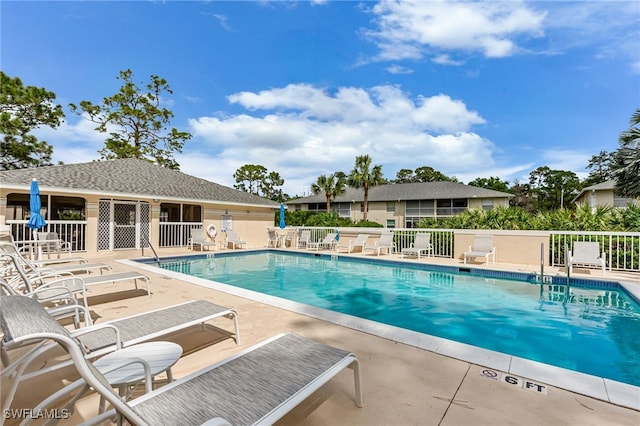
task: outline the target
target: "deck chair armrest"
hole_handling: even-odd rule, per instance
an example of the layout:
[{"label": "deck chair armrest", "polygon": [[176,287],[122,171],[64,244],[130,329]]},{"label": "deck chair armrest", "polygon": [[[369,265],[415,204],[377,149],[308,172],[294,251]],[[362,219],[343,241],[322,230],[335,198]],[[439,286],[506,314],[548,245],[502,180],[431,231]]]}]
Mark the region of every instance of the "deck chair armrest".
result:
[{"label": "deck chair armrest", "polygon": [[92,326],[92,322],[90,313],[88,309],[84,306],[77,304],[75,299],[71,298],[72,303],[48,309],[47,308],[47,312],[57,319],[72,315],[79,316],[81,310],[84,316],[85,320],[85,324],[87,327]]},{"label": "deck chair armrest", "polygon": [[72,276],[64,276],[51,281],[46,282],[36,287],[36,291],[42,289],[57,287],[64,287],[68,289],[70,293],[79,292],[86,293],[86,287],[83,279],[79,277],[75,276],[71,275]]},{"label": "deck chair armrest", "polygon": [[90,327],[86,327],[81,329],[75,330],[70,332],[71,337],[75,338],[79,336],[106,329],[110,329],[114,331],[116,337],[115,341],[116,349],[122,349],[122,342],[120,330],[116,326],[112,324],[99,324],[97,325],[93,325]]},{"label": "deck chair armrest", "polygon": [[36,288],[34,291],[25,294],[25,295],[34,297],[38,302],[42,303],[58,301],[66,301],[71,302],[75,305],[76,300],[73,296],[71,290],[67,287],[63,285],[47,285]]}]

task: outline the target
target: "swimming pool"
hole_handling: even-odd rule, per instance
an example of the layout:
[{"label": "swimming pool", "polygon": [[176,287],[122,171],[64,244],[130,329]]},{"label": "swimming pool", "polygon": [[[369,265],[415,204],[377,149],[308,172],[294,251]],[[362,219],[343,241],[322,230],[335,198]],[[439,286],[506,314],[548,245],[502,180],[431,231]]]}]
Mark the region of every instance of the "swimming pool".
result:
[{"label": "swimming pool", "polygon": [[[433,270],[424,265],[416,265],[397,262],[380,262],[368,259],[271,251],[217,254],[213,257],[203,255],[164,260],[159,266],[165,269],[235,286],[447,339],[633,385],[640,386],[640,305],[614,283],[602,283],[600,288],[571,287],[567,296],[565,286],[554,284],[538,284],[510,279],[447,272],[447,267],[437,267]],[[509,277],[525,274],[500,273]]]}]

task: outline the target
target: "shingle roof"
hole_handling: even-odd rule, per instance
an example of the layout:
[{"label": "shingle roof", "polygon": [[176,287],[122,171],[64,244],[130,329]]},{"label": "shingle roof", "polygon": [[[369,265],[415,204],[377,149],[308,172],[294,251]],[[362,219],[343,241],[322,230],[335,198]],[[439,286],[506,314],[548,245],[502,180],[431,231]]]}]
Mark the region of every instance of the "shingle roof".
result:
[{"label": "shingle roof", "polygon": [[141,159],[121,159],[117,160],[97,161],[92,162],[0,171],[0,186],[22,186],[28,188],[32,179],[36,177],[42,190],[48,187],[52,190],[108,194],[126,194],[165,199],[214,201],[236,204],[279,207],[279,204],[267,199],[221,185],[174,170],[155,165]]},{"label": "shingle roof", "polygon": [[[460,183],[443,181],[437,182],[426,182],[382,185],[373,187],[369,191],[369,201],[386,201],[409,200],[440,199],[475,198],[510,198],[514,195],[498,191],[466,185]],[[335,197],[332,202],[340,202],[363,201],[364,197],[364,191],[360,188],[355,188],[347,187],[345,194]],[[321,194],[288,201],[287,204],[295,204],[322,203],[326,202],[326,196],[322,192]]]}]

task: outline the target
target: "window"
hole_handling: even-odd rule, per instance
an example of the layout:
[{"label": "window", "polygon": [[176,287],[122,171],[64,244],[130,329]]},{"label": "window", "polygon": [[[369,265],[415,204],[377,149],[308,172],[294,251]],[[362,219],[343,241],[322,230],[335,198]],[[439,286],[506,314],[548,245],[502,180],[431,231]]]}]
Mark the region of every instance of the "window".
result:
[{"label": "window", "polygon": [[485,212],[486,211],[493,209],[494,205],[494,200],[492,199],[483,199],[482,202],[482,208]]},{"label": "window", "polygon": [[308,208],[309,211],[318,212],[326,212],[326,203],[309,203]]},{"label": "window", "polygon": [[388,201],[390,202],[387,202],[387,206],[386,211],[389,213],[395,213],[395,209],[396,203],[392,201]]},{"label": "window", "polygon": [[331,210],[335,212],[337,212],[340,217],[350,217],[351,213],[351,204],[347,202],[338,202],[336,203],[332,203],[331,206]]},{"label": "window", "polygon": [[199,205],[193,205],[183,204],[183,222],[202,222],[202,207]]},{"label": "window", "polygon": [[388,219],[386,222],[386,227],[389,228],[395,228],[395,220],[393,219]]},{"label": "window", "polygon": [[452,205],[453,211],[452,209],[452,214],[457,214],[462,212],[466,210],[468,206],[468,200],[466,199],[453,199],[452,201]]},{"label": "window", "polygon": [[468,199],[441,199],[437,201],[437,216],[451,216],[462,212],[466,210],[468,206]]},{"label": "window", "polygon": [[411,200],[406,202],[405,223],[405,227],[409,228],[413,228],[420,222],[422,218],[434,216],[434,200]]},{"label": "window", "polygon": [[160,207],[160,222],[202,222],[202,208],[200,205],[196,205],[169,203],[162,203]]},{"label": "window", "polygon": [[[57,196],[49,196],[41,194],[41,214],[47,220],[85,220],[86,216],[85,199],[79,197]],[[21,194],[13,193],[7,195],[6,220],[27,220],[30,216],[30,194]],[[51,208],[48,207],[51,202]]]}]

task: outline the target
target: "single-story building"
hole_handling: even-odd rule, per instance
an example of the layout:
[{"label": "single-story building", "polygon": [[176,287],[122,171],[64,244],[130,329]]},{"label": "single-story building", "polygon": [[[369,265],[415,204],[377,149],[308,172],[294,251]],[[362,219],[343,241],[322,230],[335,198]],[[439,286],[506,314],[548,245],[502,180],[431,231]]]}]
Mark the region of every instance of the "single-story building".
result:
[{"label": "single-story building", "polygon": [[[501,206],[509,207],[509,200],[513,194],[446,181],[380,185],[370,188],[368,196],[368,220],[379,223],[388,228],[412,228],[424,218],[435,218],[450,217],[470,209],[482,209],[487,210]],[[364,203],[364,190],[348,187],[345,194],[334,197],[331,202],[331,210],[335,211],[342,217],[349,218],[356,222],[363,219]],[[286,203],[291,210],[306,210],[320,212],[326,211],[326,195],[322,193],[317,195],[291,200]]]},{"label": "single-story building", "polygon": [[606,206],[618,208],[626,208],[629,203],[640,203],[640,201],[635,199],[620,197],[615,192],[615,180],[607,180],[607,181],[583,188],[581,192],[574,198],[573,202],[577,204],[586,204],[593,208]]},{"label": "single-story building", "polygon": [[47,222],[46,231],[57,232],[60,237],[71,244],[74,251],[85,251],[89,253],[122,249],[139,249],[147,246],[149,241],[154,248],[187,246],[191,228],[202,228],[218,235],[217,242],[225,237],[219,233],[232,228],[251,247],[262,247],[266,236],[266,228],[274,225],[274,214],[279,208],[279,203],[138,159],[113,160],[0,171],[0,224],[10,228],[15,240],[31,240],[31,231],[26,225],[30,214],[29,199],[31,179],[38,179],[42,206],[41,213]]}]

